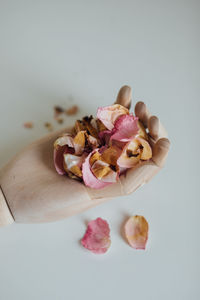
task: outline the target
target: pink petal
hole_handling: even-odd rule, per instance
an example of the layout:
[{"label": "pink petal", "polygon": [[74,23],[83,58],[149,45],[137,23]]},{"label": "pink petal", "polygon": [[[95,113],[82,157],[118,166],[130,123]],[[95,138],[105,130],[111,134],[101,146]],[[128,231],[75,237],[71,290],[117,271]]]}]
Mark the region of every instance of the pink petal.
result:
[{"label": "pink petal", "polygon": [[133,115],[123,115],[119,117],[115,123],[115,128],[114,126],[112,137],[111,135],[111,140],[115,140],[123,142],[127,142],[131,140],[137,134],[139,129],[137,123],[138,123],[138,119],[137,117],[133,117]]},{"label": "pink petal", "polygon": [[65,172],[63,163],[64,161],[64,154],[68,153],[72,154],[74,153],[74,149],[66,145],[62,146],[60,146],[56,145],[58,146],[54,148],[54,165],[58,174],[61,175],[63,175],[67,172]]},{"label": "pink petal", "polygon": [[96,254],[102,254],[106,252],[110,246],[111,242],[110,237],[110,230],[109,225],[106,220],[99,218],[95,219],[97,220],[93,220],[88,223],[88,226],[85,234],[81,241],[81,244],[87,249],[91,251]]},{"label": "pink petal", "polygon": [[89,188],[100,189],[112,183],[109,183],[101,181],[95,177],[91,170],[90,162],[89,162],[91,155],[97,150],[94,150],[89,154],[85,160],[85,161],[82,166],[83,180],[86,186],[91,187]]},{"label": "pink petal", "polygon": [[103,131],[99,132],[99,137],[102,143],[108,145],[109,143],[110,138],[112,134],[112,131],[108,130]]},{"label": "pink petal", "polygon": [[97,118],[105,125],[107,129],[111,130],[114,128],[114,124],[118,117],[122,115],[127,114],[129,113],[128,109],[118,104],[115,104],[115,105],[103,107],[98,108],[97,114]]},{"label": "pink petal", "polygon": [[148,223],[144,217],[136,215],[129,218],[125,225],[125,235],[127,239],[130,246],[136,249],[145,249],[148,237]]}]

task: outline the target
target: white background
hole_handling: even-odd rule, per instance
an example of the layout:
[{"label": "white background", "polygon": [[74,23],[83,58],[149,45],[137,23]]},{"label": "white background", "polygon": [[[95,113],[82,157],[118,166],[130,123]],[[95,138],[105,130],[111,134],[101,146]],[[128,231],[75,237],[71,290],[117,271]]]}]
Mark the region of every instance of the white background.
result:
[{"label": "white background", "polygon": [[[132,85],[134,93],[134,102],[142,99],[153,113],[158,115],[168,130],[171,142],[171,148],[166,167],[149,183],[131,195],[116,199],[81,214],[56,223],[37,225],[16,224],[0,229],[0,300],[27,300],[104,299],[171,300],[200,299],[199,266],[200,243],[199,238],[200,219],[199,167],[199,111],[199,78],[199,22],[200,2],[191,0],[149,1],[69,1],[65,0],[45,1],[0,0],[0,166],[4,165],[12,156],[30,142],[46,134],[43,122],[52,121],[53,105],[58,104],[68,107],[75,103],[81,107],[79,116],[95,112],[98,106],[112,103],[120,87],[124,84]],[[82,248],[79,242],[85,231],[85,222],[100,216],[107,219],[111,227],[112,245],[106,255],[95,255]],[[143,214],[150,224],[150,235],[146,251],[137,251],[128,246],[120,235],[120,228],[126,215]],[[22,125],[26,121],[32,121],[36,124],[33,130],[25,130]],[[69,117],[63,126],[73,123],[75,117]]]}]

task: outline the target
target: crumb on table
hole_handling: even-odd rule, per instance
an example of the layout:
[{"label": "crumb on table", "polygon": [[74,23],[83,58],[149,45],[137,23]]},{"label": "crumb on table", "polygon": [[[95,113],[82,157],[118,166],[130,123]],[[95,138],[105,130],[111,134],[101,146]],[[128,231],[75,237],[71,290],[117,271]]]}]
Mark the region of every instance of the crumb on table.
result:
[{"label": "crumb on table", "polygon": [[33,122],[26,122],[23,124],[24,128],[29,129],[33,128],[34,124],[33,126]]},{"label": "crumb on table", "polygon": [[78,111],[78,107],[79,106],[75,105],[71,107],[65,111],[66,115],[75,115]]},{"label": "crumb on table", "polygon": [[53,127],[51,123],[49,122],[45,122],[44,125],[48,130],[49,131],[53,131]]}]

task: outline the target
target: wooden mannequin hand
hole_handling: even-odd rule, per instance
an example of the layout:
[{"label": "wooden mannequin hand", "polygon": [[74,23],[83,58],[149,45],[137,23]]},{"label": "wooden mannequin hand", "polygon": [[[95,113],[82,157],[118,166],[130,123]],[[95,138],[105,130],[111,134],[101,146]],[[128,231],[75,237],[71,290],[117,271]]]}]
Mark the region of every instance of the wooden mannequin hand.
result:
[{"label": "wooden mannequin hand", "polygon": [[[150,180],[163,166],[167,156],[169,148],[169,142],[166,137],[166,133],[159,121],[157,117],[151,117],[144,103],[138,102],[135,107],[135,113],[143,124],[148,128],[153,152],[153,156],[151,160],[140,164],[134,168],[127,171],[125,175],[120,176],[120,181],[105,188],[100,190],[96,190],[88,188],[82,183],[71,179],[65,176],[61,176],[56,173],[53,163],[53,144],[56,138],[63,132],[70,132],[73,128],[69,128],[52,134],[35,142],[29,146],[20,153],[1,170],[0,175],[0,183],[2,194],[0,190],[0,225],[6,225],[14,221],[20,223],[37,223],[55,221],[81,212],[89,208],[114,197],[127,194],[132,192],[140,186]],[[116,102],[128,107],[130,105],[131,93],[130,88],[125,86],[120,91]]]}]

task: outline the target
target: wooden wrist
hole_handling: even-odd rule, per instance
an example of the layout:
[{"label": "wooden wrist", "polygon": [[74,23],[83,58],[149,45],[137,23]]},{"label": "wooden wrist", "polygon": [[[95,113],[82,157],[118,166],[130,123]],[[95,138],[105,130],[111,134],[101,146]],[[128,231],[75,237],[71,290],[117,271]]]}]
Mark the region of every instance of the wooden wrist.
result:
[{"label": "wooden wrist", "polygon": [[0,227],[3,226],[9,225],[10,224],[14,222],[14,220],[7,204],[5,197],[1,188],[0,186]]}]

